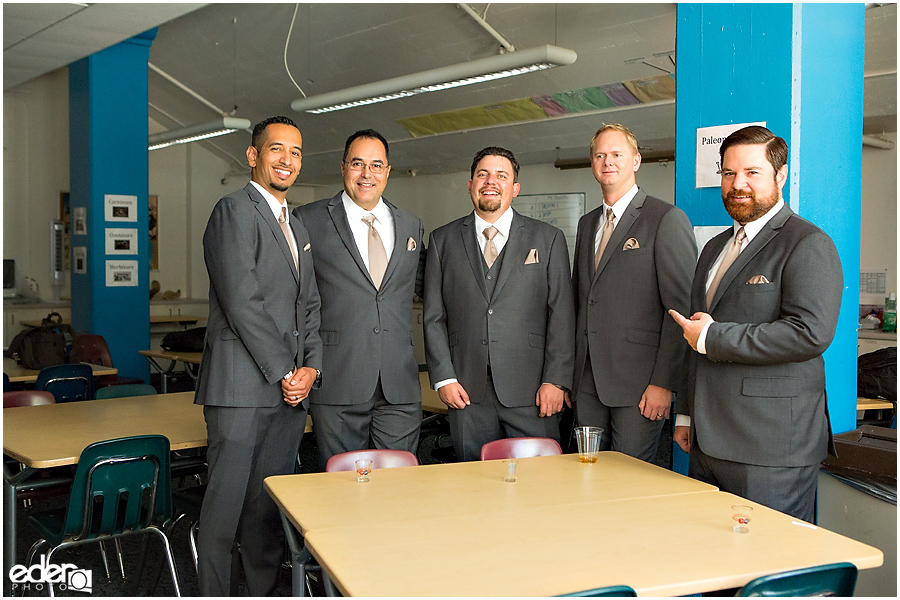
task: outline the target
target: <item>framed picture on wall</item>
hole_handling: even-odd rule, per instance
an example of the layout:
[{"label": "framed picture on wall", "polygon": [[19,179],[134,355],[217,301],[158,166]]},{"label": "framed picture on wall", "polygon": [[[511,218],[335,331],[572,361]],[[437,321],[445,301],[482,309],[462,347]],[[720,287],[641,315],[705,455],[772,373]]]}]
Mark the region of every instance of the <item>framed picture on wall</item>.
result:
[{"label": "framed picture on wall", "polygon": [[158,195],[149,195],[149,242],[148,251],[150,266],[151,270],[159,270],[158,226]]},{"label": "framed picture on wall", "polygon": [[59,192],[59,220],[63,222],[64,226],[64,270],[68,271],[70,267],[71,224],[70,192]]}]

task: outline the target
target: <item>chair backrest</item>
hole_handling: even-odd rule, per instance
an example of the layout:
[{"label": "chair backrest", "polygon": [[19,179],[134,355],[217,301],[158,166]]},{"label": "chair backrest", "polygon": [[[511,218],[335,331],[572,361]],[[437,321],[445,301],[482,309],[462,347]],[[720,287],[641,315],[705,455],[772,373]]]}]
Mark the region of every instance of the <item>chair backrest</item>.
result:
[{"label": "chair backrest", "polygon": [[538,456],[561,455],[562,451],[559,443],[550,438],[532,437],[521,437],[517,438],[506,438],[484,444],[481,449],[480,460],[490,460],[510,458],[525,458]]},{"label": "chair backrest", "polygon": [[87,363],[95,364],[110,367],[114,366],[108,346],[103,336],[92,334],[80,334],[75,339],[73,343],[73,350],[80,361]]},{"label": "chair backrest", "polygon": [[609,586],[563,595],[560,597],[637,597],[636,591],[631,587],[623,585]]},{"label": "chair backrest", "polygon": [[156,388],[148,384],[125,384],[109,386],[97,389],[95,393],[95,399],[116,398],[137,396],[152,395],[158,394]]},{"label": "chair backrest", "polygon": [[14,391],[4,392],[3,397],[3,408],[55,404],[56,400],[52,393],[46,391],[32,390],[24,390],[20,391]]},{"label": "chair backrest", "polygon": [[65,364],[46,367],[39,372],[34,389],[48,391],[55,396],[58,403],[89,400],[94,399],[94,386],[93,371],[89,365],[81,363]]},{"label": "chair backrest", "polygon": [[741,588],[736,595],[740,597],[765,596],[776,597],[825,596],[853,597],[858,573],[857,567],[850,563],[836,563],[763,576],[751,581]]},{"label": "chair backrest", "polygon": [[325,469],[326,472],[355,471],[355,461],[361,459],[369,459],[373,461],[373,468],[379,469],[414,466],[419,464],[416,456],[412,452],[401,450],[375,449],[347,452],[335,455],[328,459]]},{"label": "chair backrest", "polygon": [[78,462],[66,515],[65,535],[76,535],[88,539],[104,535],[140,530],[159,518],[166,519],[172,517],[172,503],[170,449],[169,440],[160,434],[122,438],[97,442],[84,449]]},{"label": "chair backrest", "polygon": [[3,391],[6,392],[11,391],[11,383],[8,374],[4,372],[3,375]]}]

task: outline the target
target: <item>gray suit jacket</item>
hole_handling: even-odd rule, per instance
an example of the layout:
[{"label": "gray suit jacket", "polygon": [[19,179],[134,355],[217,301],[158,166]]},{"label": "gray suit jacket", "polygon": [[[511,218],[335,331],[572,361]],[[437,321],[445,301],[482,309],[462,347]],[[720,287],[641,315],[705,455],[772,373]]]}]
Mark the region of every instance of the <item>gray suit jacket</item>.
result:
[{"label": "gray suit jacket", "polygon": [[[833,447],[826,401],[824,361],[822,355],[833,339],[839,314],[843,284],[841,264],[833,241],[816,226],[796,215],[785,205],[741,253],[723,277],[710,306],[706,307],[705,288],[709,270],[733,232],[729,229],[711,240],[701,253],[692,289],[692,312],[708,311],[716,322],[709,327],[706,342],[707,355],[691,351],[688,356],[688,403],[677,408],[692,417],[692,438],[706,454],[724,460],[763,466],[794,467],[818,464]],[[769,283],[747,283],[761,274]]]},{"label": "gray suit jacket", "polygon": [[680,209],[639,191],[623,214],[608,243],[596,272],[594,268],[594,239],[605,209],[605,204],[583,216],[578,225],[573,281],[577,319],[576,325],[575,386],[581,381],[589,347],[595,385],[603,404],[614,407],[637,406],[649,383],[676,392],[680,386],[685,352],[688,348],[681,329],[665,311],[673,308],[686,315],[689,306],[691,281],[697,258],[696,244],[689,220]]},{"label": "gray suit jacket", "polygon": [[[574,316],[567,246],[563,232],[555,227],[514,212],[509,239],[501,252],[502,261],[493,296],[489,298],[485,286],[483,257],[475,237],[473,213],[432,231],[426,260],[424,326],[427,362],[432,385],[445,379],[456,378],[475,403],[483,397],[489,356],[496,391],[500,402],[507,407],[534,406],[536,393],[542,382],[572,387]],[[537,251],[538,263],[524,264],[533,248]]]},{"label": "gray suit jacket", "polygon": [[307,230],[300,218],[292,218],[290,222],[298,247],[300,273],[295,269],[288,244],[277,221],[265,200],[251,183],[244,188],[225,196],[214,207],[203,238],[204,256],[210,280],[208,321],[205,344],[194,403],[205,405],[241,407],[272,407],[283,401],[280,380],[287,373],[299,366],[321,369],[322,350],[319,335],[319,297],[310,253],[303,250],[308,242]]},{"label": "gray suit jacket", "polygon": [[[395,237],[394,247],[380,289],[375,288],[352,234],[340,192],[333,197],[296,208],[292,214],[301,216],[309,231],[317,281],[322,299],[320,332],[324,351],[323,386],[311,394],[311,402],[329,405],[345,405],[365,403],[372,397],[380,375],[385,398],[392,404],[421,402],[418,368],[413,351],[412,306],[414,293],[422,294],[422,280],[424,268],[423,225],[419,218],[384,200],[393,218]],[[411,238],[414,248],[409,250]]]}]

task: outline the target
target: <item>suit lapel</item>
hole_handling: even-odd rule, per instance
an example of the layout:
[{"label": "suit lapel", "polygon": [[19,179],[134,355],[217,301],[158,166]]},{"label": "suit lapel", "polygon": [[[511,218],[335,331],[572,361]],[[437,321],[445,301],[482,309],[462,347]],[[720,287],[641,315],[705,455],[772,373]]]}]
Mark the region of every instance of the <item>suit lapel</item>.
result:
[{"label": "suit lapel", "polygon": [[401,222],[397,208],[382,198],[382,200],[387,207],[393,221],[394,237],[394,243],[392,252],[382,280],[382,288],[384,287],[395,270],[398,263],[405,256],[407,239],[411,236],[406,232],[405,222]]},{"label": "suit lapel", "polygon": [[[294,266],[293,256],[291,250],[278,222],[275,217],[268,203],[250,182],[245,188],[251,200],[255,205],[257,210],[271,230],[276,242],[288,263],[296,282],[299,282],[299,274],[297,270]],[[294,231],[295,241],[297,243],[297,235]],[[298,247],[298,251],[303,250]],[[293,232],[293,224],[291,228]]]},{"label": "suit lapel", "polygon": [[514,211],[509,233],[509,238],[506,243],[503,250],[504,254],[493,295],[497,296],[512,271],[516,270],[521,262],[523,263],[525,259],[523,255],[525,224],[525,219],[513,209],[509,209]]},{"label": "suit lapel", "polygon": [[474,278],[480,289],[486,302],[490,302],[487,292],[484,279],[484,275],[482,267],[483,255],[474,236],[479,233],[475,231],[474,222],[474,212],[463,218],[459,231],[464,248],[467,255]]},{"label": "suit lapel", "polygon": [[334,225],[342,241],[363,274],[370,282],[374,287],[374,284],[363,260],[349,225],[349,223],[342,199],[342,192],[338,192],[328,203],[328,210]]},{"label": "suit lapel", "polygon": [[643,191],[639,190],[628,206],[615,228],[604,252],[594,276],[593,281],[596,281],[598,276],[604,269],[610,260],[612,256],[621,251],[622,246],[628,232],[631,227],[640,215],[640,211],[644,202],[646,195]]}]

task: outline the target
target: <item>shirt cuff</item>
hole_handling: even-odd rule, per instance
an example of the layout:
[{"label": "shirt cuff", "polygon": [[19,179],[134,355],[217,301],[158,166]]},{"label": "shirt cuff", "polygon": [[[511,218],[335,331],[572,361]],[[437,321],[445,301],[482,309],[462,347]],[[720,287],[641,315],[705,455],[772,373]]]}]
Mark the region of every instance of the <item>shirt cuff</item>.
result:
[{"label": "shirt cuff", "polygon": [[677,414],[674,427],[685,426],[689,427],[691,423],[691,416],[682,414]]},{"label": "shirt cuff", "polygon": [[709,321],[704,327],[701,331],[697,343],[697,351],[701,354],[707,354],[706,347],[706,340],[708,331],[712,323],[716,321]]},{"label": "shirt cuff", "polygon": [[448,384],[453,383],[458,383],[458,380],[455,378],[449,378],[451,379],[446,379],[441,381],[434,385],[434,390],[436,391],[440,389],[442,387]]}]

